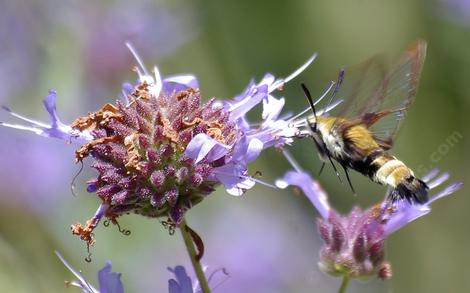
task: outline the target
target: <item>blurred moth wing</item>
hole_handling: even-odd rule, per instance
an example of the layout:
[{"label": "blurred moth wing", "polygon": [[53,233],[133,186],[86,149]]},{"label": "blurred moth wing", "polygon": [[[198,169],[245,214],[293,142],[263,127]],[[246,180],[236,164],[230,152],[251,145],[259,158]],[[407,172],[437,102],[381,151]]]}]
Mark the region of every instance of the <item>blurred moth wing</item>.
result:
[{"label": "blurred moth wing", "polygon": [[380,57],[374,57],[360,64],[340,72],[337,85],[328,104],[336,97],[344,101],[338,113],[332,116],[314,113],[306,118],[309,129],[310,135],[314,140],[323,161],[329,160],[338,174],[332,159],[336,160],[343,167],[351,187],[354,191],[348,175],[348,169],[353,169],[369,177],[374,181],[392,187],[389,196],[392,200],[405,199],[411,202],[421,203],[427,200],[427,185],[419,179],[414,177],[414,172],[402,162],[387,152],[393,145],[393,141],[406,115],[407,108],[411,105],[416,94],[419,81],[426,53],[426,41],[418,40],[410,46],[393,66],[387,67]]},{"label": "blurred moth wing", "polygon": [[418,40],[409,46],[405,52],[393,66],[388,70],[383,58],[376,56],[360,64],[345,70],[345,78],[338,95],[344,102],[341,106],[337,116],[352,121],[362,121],[379,141],[387,142],[391,148],[394,139],[406,116],[406,111],[415,98],[426,54],[426,41]]}]

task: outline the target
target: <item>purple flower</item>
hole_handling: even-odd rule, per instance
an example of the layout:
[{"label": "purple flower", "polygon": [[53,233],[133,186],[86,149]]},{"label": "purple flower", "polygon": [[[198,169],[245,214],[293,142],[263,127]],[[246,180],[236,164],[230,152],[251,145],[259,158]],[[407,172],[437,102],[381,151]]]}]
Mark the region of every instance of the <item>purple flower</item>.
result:
[{"label": "purple flower", "polygon": [[112,272],[111,262],[108,261],[102,269],[98,273],[99,286],[99,290],[93,287],[87,280],[80,271],[76,271],[62,256],[58,251],[56,254],[66,267],[74,274],[77,279],[77,281],[68,282],[65,284],[81,288],[83,292],[88,293],[123,293],[124,291],[122,283],[120,279],[121,277],[121,273]]},{"label": "purple flower", "polygon": [[169,293],[194,293],[193,286],[191,279],[187,274],[185,268],[182,266],[177,266],[174,268],[169,268],[167,269],[175,275],[175,279],[170,279],[168,282]]},{"label": "purple flower", "polygon": [[[321,250],[319,267],[324,271],[333,275],[348,275],[354,278],[375,275],[382,279],[387,279],[391,277],[391,264],[385,260],[384,245],[385,239],[392,233],[414,220],[426,214],[430,211],[429,205],[436,200],[454,192],[461,187],[463,183],[453,183],[431,197],[428,202],[422,205],[416,204],[412,205],[404,201],[400,201],[392,205],[387,200],[365,210],[356,207],[347,215],[343,216],[339,214],[329,205],[326,194],[318,183],[313,180],[308,174],[299,169],[287,172],[283,178],[277,181],[276,185],[282,189],[290,185],[298,186],[306,195],[322,216],[318,221],[318,227],[321,238],[325,241]],[[430,188],[434,188],[441,184],[448,179],[448,174],[444,173],[436,178],[439,172],[434,170],[423,178]]]},{"label": "purple flower", "polygon": [[[186,269],[182,266],[178,265],[173,268],[168,267],[168,271],[169,271],[175,275],[175,279],[170,279],[168,282],[169,293],[203,293],[197,281],[193,283],[188,275],[187,276]],[[229,275],[225,268],[221,268],[213,271],[207,278],[210,287],[214,289],[226,281]],[[204,272],[206,273],[208,267],[204,267]],[[216,275],[218,278],[218,283],[215,283]]]},{"label": "purple flower", "polygon": [[459,24],[468,26],[470,22],[470,3],[466,0],[439,0],[436,6],[436,13],[441,17],[451,22]]},{"label": "purple flower", "polygon": [[[51,119],[49,124],[26,118],[5,108],[12,116],[28,122],[28,126],[1,122],[2,126],[30,131],[42,136],[82,143],[76,152],[76,161],[80,162],[87,157],[93,157],[92,166],[99,175],[88,182],[87,191],[96,193],[102,202],[95,216],[87,221],[86,225],[74,224],[71,231],[90,244],[94,243],[93,230],[103,217],[110,219],[112,223],[117,224],[117,218],[123,214],[134,213],[154,218],[166,217],[171,226],[178,226],[187,210],[201,201],[220,184],[224,185],[228,193],[239,196],[254,186],[258,180],[249,176],[247,164],[257,158],[264,149],[273,146],[281,146],[290,142],[294,129],[279,116],[285,100],[275,98],[272,94],[298,75],[314,60],[315,54],[301,67],[285,79],[277,79],[269,73],[256,85],[253,81],[242,94],[227,102],[218,102],[214,98],[202,104],[198,81],[195,76],[188,74],[163,78],[156,66],[151,75],[132,47],[128,45],[139,65],[137,69],[138,79],[136,85],[124,84],[122,99],[114,104],[107,104],[97,111],[78,118],[70,124],[61,123],[56,111],[56,92],[51,90],[44,100],[44,105]],[[263,106],[262,122],[251,126],[245,118],[246,113],[262,102]]]},{"label": "purple flower", "polygon": [[50,117],[51,122],[49,124],[25,117],[21,115],[11,111],[8,107],[4,106],[2,108],[13,116],[30,124],[27,126],[19,124],[13,124],[2,122],[0,122],[0,125],[7,127],[23,130],[30,131],[38,135],[51,138],[57,138],[69,141],[76,139],[80,141],[87,141],[92,139],[92,136],[86,131],[79,131],[72,129],[72,127],[61,122],[56,111],[56,98],[57,94],[55,90],[50,90],[47,96],[44,97],[43,104]]},{"label": "purple flower", "polygon": [[[3,102],[10,97],[23,91],[30,85],[34,84],[38,79],[43,58],[41,47],[42,42],[39,41],[38,36],[43,36],[47,32],[47,28],[55,22],[52,19],[44,16],[50,8],[47,3],[30,3],[4,2],[0,14],[0,25],[3,29],[0,32],[0,38],[3,44],[0,48],[0,55],[4,57],[0,61],[0,85],[2,92],[0,99]],[[21,75],[20,79],[16,78]]]},{"label": "purple flower", "polygon": [[[66,267],[74,274],[77,279],[76,281],[66,282],[67,286],[73,286],[81,288],[84,293],[123,293],[124,291],[120,273],[112,272],[111,262],[108,261],[102,269],[98,271],[99,290],[92,286],[88,280],[84,276],[81,271],[76,270],[64,259],[60,253],[56,251],[56,254]],[[168,293],[200,293],[202,292],[197,281],[193,282],[186,272],[186,269],[182,266],[178,265],[173,268],[168,267],[168,271],[174,274],[174,278],[169,279],[168,284]],[[229,276],[228,272],[223,268],[214,270],[207,278],[209,283],[213,289],[217,287],[227,280]],[[215,282],[214,278],[218,278],[217,283]],[[207,271],[207,267],[205,267],[203,271]]]}]

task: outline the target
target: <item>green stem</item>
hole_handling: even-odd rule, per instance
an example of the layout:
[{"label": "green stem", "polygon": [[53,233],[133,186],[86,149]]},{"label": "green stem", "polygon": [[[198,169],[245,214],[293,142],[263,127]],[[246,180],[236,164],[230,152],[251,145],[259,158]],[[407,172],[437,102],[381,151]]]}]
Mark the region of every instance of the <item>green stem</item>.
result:
[{"label": "green stem", "polygon": [[187,228],[186,220],[184,218],[180,225],[180,229],[184,242],[192,263],[195,272],[199,282],[199,285],[203,293],[210,293],[210,289],[207,282],[204,272],[200,263],[196,258],[197,253],[195,248],[194,243],[189,232]]},{"label": "green stem", "polygon": [[341,283],[341,287],[339,287],[338,293],[345,293],[347,288],[348,288],[349,282],[349,280],[352,280],[348,277],[350,276],[346,274],[346,275],[343,276],[343,281]]}]

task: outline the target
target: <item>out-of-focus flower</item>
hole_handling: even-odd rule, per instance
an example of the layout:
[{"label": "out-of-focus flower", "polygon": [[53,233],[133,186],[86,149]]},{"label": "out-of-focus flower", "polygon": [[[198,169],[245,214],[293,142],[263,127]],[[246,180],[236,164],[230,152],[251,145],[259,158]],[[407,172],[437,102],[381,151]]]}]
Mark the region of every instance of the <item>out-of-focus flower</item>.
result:
[{"label": "out-of-focus flower", "polygon": [[[202,105],[198,81],[193,75],[179,75],[162,78],[156,66],[153,75],[149,74],[134,50],[130,47],[140,66],[137,70],[139,77],[137,85],[124,84],[123,99],[115,104],[107,104],[97,111],[77,119],[70,125],[61,122],[56,112],[56,92],[51,90],[44,100],[44,105],[51,118],[50,125],[24,117],[5,108],[10,114],[31,124],[27,126],[1,122],[2,126],[30,131],[42,136],[85,143],[76,151],[76,160],[80,162],[90,155],[94,160],[92,167],[98,171],[98,177],[88,182],[87,191],[96,193],[103,201],[94,217],[89,220],[86,225],[74,224],[71,231],[89,244],[95,243],[91,233],[104,215],[115,224],[117,217],[131,212],[149,217],[167,217],[172,225],[178,226],[182,220],[185,212],[213,191],[218,184],[222,184],[231,195],[241,195],[258,181],[248,175],[247,164],[257,158],[262,150],[271,146],[280,146],[290,142],[285,133],[294,131],[288,122],[278,117],[284,103],[283,99],[275,99],[271,94],[302,72],[315,59],[315,54],[301,67],[285,79],[277,79],[269,73],[257,84],[253,83],[240,95],[230,102],[217,102],[214,98]],[[263,101],[263,121],[255,126],[249,125],[245,118],[246,113]]]},{"label": "out-of-focus flower", "polygon": [[[25,86],[34,83],[39,75],[39,68],[41,64],[41,52],[40,48],[41,38],[46,32],[45,28],[49,23],[49,19],[42,16],[48,11],[45,5],[28,1],[23,1],[6,1],[2,3],[2,8],[0,12],[0,39],[3,43],[0,47],[0,79],[0,85],[2,92],[0,96],[0,100],[3,101],[19,91],[24,90]],[[21,76],[21,78],[16,77]]]},{"label": "out-of-focus flower", "polygon": [[[76,281],[67,281],[65,285],[81,288],[84,293],[123,293],[124,291],[120,273],[112,272],[111,262],[109,260],[103,268],[99,270],[98,275],[99,289],[94,288],[81,271],[75,270],[63,257],[60,253],[56,251],[56,254],[66,267],[74,274],[77,279]],[[197,280],[193,282],[186,272],[186,269],[182,266],[178,265],[173,268],[168,267],[168,271],[174,274],[174,278],[170,278],[168,282],[168,293],[201,293],[202,291]],[[226,281],[229,275],[225,268],[221,268],[215,270],[207,276],[208,282],[213,290]],[[208,267],[204,267],[204,272],[206,273]],[[214,280],[217,276],[219,280]]]},{"label": "out-of-focus flower", "polygon": [[470,5],[469,1],[465,0],[438,0],[438,5],[435,5],[436,9],[436,13],[441,17],[446,19],[451,22],[458,23],[469,26],[470,22]]},{"label": "out-of-focus flower", "polygon": [[[424,204],[412,204],[402,201],[392,204],[386,200],[383,202],[365,210],[356,207],[347,215],[343,216],[339,214],[329,205],[326,193],[317,182],[312,179],[310,175],[300,170],[287,172],[283,178],[277,181],[277,185],[282,188],[290,185],[299,186],[322,216],[318,221],[318,226],[321,237],[324,241],[324,245],[321,250],[319,267],[324,271],[333,275],[347,275],[354,278],[375,275],[382,279],[389,279],[392,274],[390,263],[385,260],[384,241],[390,234],[416,219],[426,214],[430,211],[429,205],[436,200],[454,192],[461,187],[463,183],[452,183],[433,196]],[[436,178],[439,172],[434,170],[423,178],[430,188],[434,188],[441,184],[448,179],[448,174],[444,173]]]},{"label": "out-of-focus flower", "polygon": [[[168,282],[169,293],[203,293],[197,281],[192,282],[190,277],[188,276],[184,267],[182,266],[176,266],[173,268],[168,267],[168,271],[169,271],[175,275],[175,279],[170,279]],[[209,285],[212,289],[216,288],[226,280],[229,276],[228,272],[223,268],[214,270],[210,275],[207,276]],[[222,279],[217,282],[216,283],[214,279],[216,275],[221,275]],[[204,268],[205,275],[208,267],[204,267]]]},{"label": "out-of-focus flower", "polygon": [[134,3],[128,1],[118,0],[111,3],[95,2],[93,6],[86,3],[77,3],[71,7],[68,18],[77,19],[69,24],[76,33],[78,41],[83,45],[85,78],[86,85],[84,87],[91,98],[106,95],[122,80],[122,73],[128,71],[132,61],[126,49],[122,44],[129,42],[133,43],[146,58],[161,60],[186,43],[197,37],[199,25],[195,15],[187,6],[167,5],[161,1],[141,1]]},{"label": "out-of-focus flower", "polygon": [[66,286],[73,286],[81,288],[84,293],[123,293],[124,291],[120,273],[112,272],[111,262],[108,261],[102,269],[98,271],[99,290],[93,287],[84,276],[81,271],[77,271],[64,259],[60,253],[56,252],[56,254],[66,267],[74,274],[77,279],[76,281],[66,282]]},{"label": "out-of-focus flower", "polygon": [[169,266],[168,270],[175,275],[175,279],[170,279],[168,282],[169,293],[194,293],[193,286],[191,279],[187,274],[185,268],[182,266],[177,266],[173,268],[170,268]]}]

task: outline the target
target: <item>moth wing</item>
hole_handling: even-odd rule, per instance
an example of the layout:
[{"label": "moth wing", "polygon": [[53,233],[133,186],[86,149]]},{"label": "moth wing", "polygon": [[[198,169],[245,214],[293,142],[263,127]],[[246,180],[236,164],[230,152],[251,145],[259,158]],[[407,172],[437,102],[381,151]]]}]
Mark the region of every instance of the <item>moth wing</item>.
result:
[{"label": "moth wing", "polygon": [[393,139],[397,133],[406,115],[407,108],[414,101],[426,53],[426,42],[419,40],[410,45],[398,62],[387,70],[385,64],[379,56],[370,59],[361,64],[345,70],[343,82],[337,96],[345,101],[341,106],[341,110],[338,115],[352,121],[364,122],[370,129],[379,143],[386,149],[390,148],[393,143]]}]

